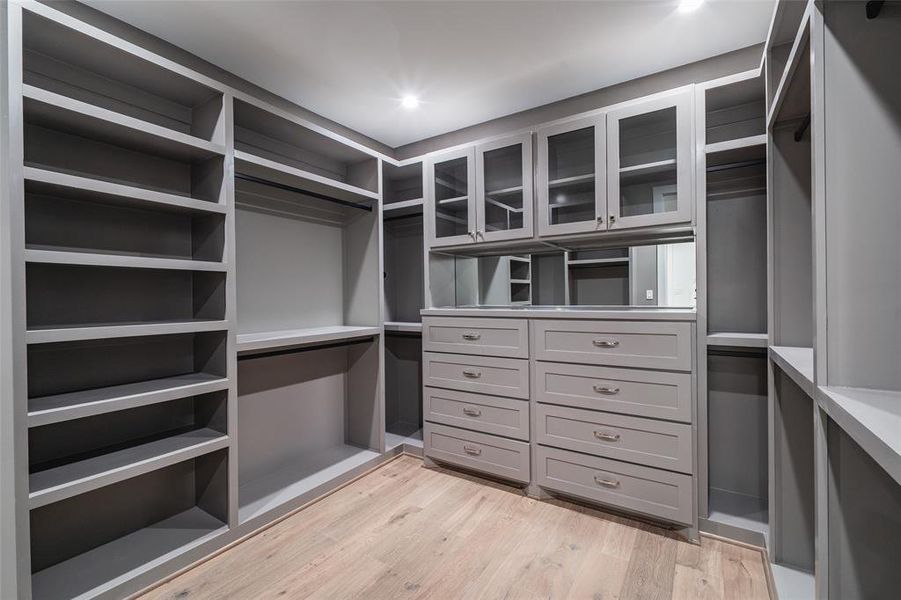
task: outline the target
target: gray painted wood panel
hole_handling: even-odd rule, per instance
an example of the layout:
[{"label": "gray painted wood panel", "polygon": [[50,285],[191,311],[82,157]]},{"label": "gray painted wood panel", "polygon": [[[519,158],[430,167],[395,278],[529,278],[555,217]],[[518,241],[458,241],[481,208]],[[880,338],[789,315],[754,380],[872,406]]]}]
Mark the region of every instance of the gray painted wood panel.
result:
[{"label": "gray painted wood panel", "polygon": [[513,399],[426,387],[423,391],[424,411],[425,418],[432,422],[528,441],[529,437],[530,409],[529,403],[519,399]]},{"label": "gray painted wood panel", "polygon": [[529,399],[529,364],[527,360],[517,359],[460,355],[430,352],[426,351],[423,356],[424,385],[519,398]]},{"label": "gray painted wood panel", "polygon": [[424,425],[424,454],[430,458],[524,483],[529,481],[529,444],[527,443],[430,423]]},{"label": "gray painted wood panel", "polygon": [[448,352],[518,358],[525,358],[529,357],[528,336],[528,324],[526,320],[508,319],[470,318],[464,319],[433,317],[428,317],[423,320],[423,346],[425,351],[440,352]]}]

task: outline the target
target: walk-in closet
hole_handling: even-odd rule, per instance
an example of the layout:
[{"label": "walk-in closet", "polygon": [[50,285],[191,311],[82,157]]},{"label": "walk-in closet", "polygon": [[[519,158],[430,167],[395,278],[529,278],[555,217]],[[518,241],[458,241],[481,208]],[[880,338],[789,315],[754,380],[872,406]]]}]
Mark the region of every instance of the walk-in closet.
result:
[{"label": "walk-in closet", "polygon": [[901,113],[901,2],[889,0],[651,0],[576,2],[427,2],[0,0],[0,600],[345,598],[884,600],[901,590]]}]

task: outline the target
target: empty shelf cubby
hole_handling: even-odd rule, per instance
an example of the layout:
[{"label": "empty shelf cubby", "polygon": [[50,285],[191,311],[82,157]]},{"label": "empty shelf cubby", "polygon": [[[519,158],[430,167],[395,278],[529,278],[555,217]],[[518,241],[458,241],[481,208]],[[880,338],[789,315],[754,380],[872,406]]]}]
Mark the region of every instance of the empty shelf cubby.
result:
[{"label": "empty shelf cubby", "polygon": [[99,595],[122,579],[134,577],[151,569],[162,560],[175,557],[227,531],[228,511],[228,450],[222,449],[211,453],[181,461],[153,471],[34,509],[30,513],[32,595],[37,600]]},{"label": "empty shelf cubby", "polygon": [[383,230],[385,321],[394,322],[412,322],[417,323],[421,321],[420,311],[424,306],[424,242],[423,217],[419,214],[385,221]]},{"label": "empty shelf cubby", "polygon": [[764,84],[762,78],[758,77],[708,89],[706,93],[706,141],[707,145],[765,135],[766,131],[766,105]]},{"label": "empty shelf cubby", "polygon": [[[29,411],[50,407],[62,408],[97,399],[97,390],[120,386],[157,382],[157,389],[166,389],[166,381],[171,382],[173,386],[186,384],[184,376],[193,375],[188,381],[196,383],[226,377],[227,336],[225,331],[170,335],[161,335],[29,345],[27,359]],[[129,393],[121,389],[123,396]]]},{"label": "empty shelf cubby", "polygon": [[32,262],[26,266],[26,282],[28,289],[26,319],[29,330],[163,322],[222,320],[225,315],[225,273],[174,269],[128,268]]},{"label": "empty shelf cubby", "polygon": [[59,23],[28,11],[23,11],[23,80],[26,85],[112,112],[203,141],[224,143],[223,93],[193,79]]},{"label": "empty shelf cubby", "polygon": [[387,205],[399,203],[407,203],[418,200],[420,204],[419,212],[422,212],[421,203],[423,197],[423,167],[421,162],[398,167],[383,162],[383,204]]},{"label": "empty shelf cubby", "polygon": [[282,183],[332,195],[340,195],[343,199],[366,198],[370,200],[378,198],[378,159],[368,153],[252,104],[239,100],[234,100],[236,167],[237,172],[270,179],[277,178]]},{"label": "empty shelf cubby", "polygon": [[378,388],[380,343],[376,340],[371,340],[241,357],[238,364],[239,519],[243,524],[273,511],[286,511],[315,496],[318,490],[337,478],[351,477],[379,456],[382,421],[379,412]]},{"label": "empty shelf cubby", "polygon": [[145,204],[136,206],[122,200],[114,201],[101,195],[96,196],[63,186],[56,186],[34,181],[25,181],[25,243],[27,249],[35,249],[124,255],[218,262],[224,259],[225,215],[217,212],[193,211],[162,204],[155,206]]},{"label": "empty shelf cubby", "polygon": [[752,154],[742,160],[708,156],[708,166],[719,169],[707,173],[707,275],[708,331],[712,333],[766,333],[767,327],[767,214],[765,146],[758,146]]},{"label": "empty shelf cubby", "polygon": [[414,439],[421,444],[423,420],[422,391],[422,340],[420,334],[410,333],[393,333],[385,336],[385,409],[386,449],[390,449],[401,443],[410,443]]}]

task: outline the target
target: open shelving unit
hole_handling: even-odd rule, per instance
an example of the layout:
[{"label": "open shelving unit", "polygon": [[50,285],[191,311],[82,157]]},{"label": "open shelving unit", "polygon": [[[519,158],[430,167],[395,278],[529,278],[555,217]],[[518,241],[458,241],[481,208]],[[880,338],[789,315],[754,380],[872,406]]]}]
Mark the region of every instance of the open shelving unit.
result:
[{"label": "open shelving unit", "polygon": [[229,198],[224,173],[226,154],[224,94],[181,68],[169,68],[109,38],[101,39],[40,7],[21,8],[21,51],[23,136],[22,203],[23,246],[19,248],[25,293],[24,354],[26,363],[27,497],[32,595],[35,599],[101,595],[226,532],[230,521],[228,478],[232,433],[229,429],[232,380],[228,350],[231,322],[228,290],[231,270],[227,228]]},{"label": "open shelving unit", "polygon": [[631,293],[630,279],[631,257],[631,250],[627,247],[608,249],[586,250],[567,252],[565,256],[567,299],[567,304],[576,305],[629,305]]},{"label": "open shelving unit", "polygon": [[422,448],[422,328],[420,311],[425,305],[425,259],[423,207],[423,163],[416,162],[400,166],[383,163],[383,211],[385,371],[385,448],[390,451],[401,446]]},{"label": "open shelving unit", "polygon": [[699,355],[706,357],[699,369],[699,460],[703,466],[699,512],[702,529],[762,547],[766,546],[770,523],[768,495],[769,470],[767,380],[767,201],[766,126],[765,86],[762,76],[755,71],[727,77],[699,87],[696,96],[698,120],[697,131],[705,156],[698,166],[699,253],[699,314]]}]

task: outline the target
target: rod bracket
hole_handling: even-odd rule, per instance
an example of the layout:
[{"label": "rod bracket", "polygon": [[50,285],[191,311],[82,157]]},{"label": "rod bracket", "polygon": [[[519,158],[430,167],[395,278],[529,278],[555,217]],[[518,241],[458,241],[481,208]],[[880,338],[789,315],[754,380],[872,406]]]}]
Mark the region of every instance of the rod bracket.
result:
[{"label": "rod bracket", "polygon": [[871,20],[878,17],[883,6],[885,2],[884,0],[870,0],[866,2],[866,8],[865,6],[867,20]]}]

